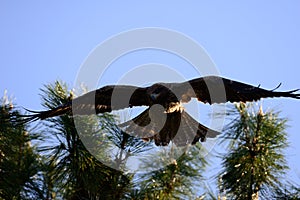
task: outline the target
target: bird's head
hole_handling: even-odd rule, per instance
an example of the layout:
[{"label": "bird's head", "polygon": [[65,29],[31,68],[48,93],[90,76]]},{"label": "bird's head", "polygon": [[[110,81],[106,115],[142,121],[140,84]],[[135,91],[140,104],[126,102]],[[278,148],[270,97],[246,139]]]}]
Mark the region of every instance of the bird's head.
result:
[{"label": "bird's head", "polygon": [[[149,88],[148,93],[150,97],[153,104],[159,104],[164,105],[168,103],[170,101],[176,101],[176,98],[172,91],[166,86],[161,84],[155,84]],[[175,98],[175,99],[173,98],[174,96]]]},{"label": "bird's head", "polygon": [[164,86],[160,84],[156,84],[152,85],[148,90],[148,93],[151,99],[154,103],[158,103],[162,101],[166,96],[168,92],[168,88],[167,88]]}]

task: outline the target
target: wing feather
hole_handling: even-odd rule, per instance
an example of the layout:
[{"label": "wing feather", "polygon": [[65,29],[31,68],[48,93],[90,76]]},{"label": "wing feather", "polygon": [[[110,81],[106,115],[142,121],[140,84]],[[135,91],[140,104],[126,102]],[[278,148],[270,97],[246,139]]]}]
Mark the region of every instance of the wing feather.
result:
[{"label": "wing feather", "polygon": [[258,86],[254,86],[247,84],[216,76],[208,76],[200,78],[194,79],[186,82],[174,84],[172,87],[172,91],[179,97],[183,100],[187,99],[188,101],[192,98],[197,98],[199,101],[210,104],[215,103],[238,102],[256,101],[262,98],[273,97],[288,97],[298,99],[300,99],[300,94],[294,93],[299,90],[294,90],[282,92],[272,90],[268,90],[261,88]]},{"label": "wing feather", "polygon": [[73,114],[88,114],[110,112],[113,110],[117,110],[126,108],[134,106],[148,106],[150,103],[149,98],[147,94],[147,88],[144,88],[126,85],[109,85],[93,91],[87,93],[83,95],[72,100],[72,109],[79,112]]},{"label": "wing feather", "polygon": [[64,104],[52,109],[44,111],[32,111],[28,110],[31,114],[26,115],[22,115],[23,119],[21,121],[25,123],[27,122],[34,121],[40,119],[45,119],[51,117],[59,116],[67,113],[71,113],[71,111],[73,115],[86,115],[102,113],[134,106],[146,106],[150,104],[149,98],[147,94],[147,88],[142,88],[133,86],[121,85],[116,86],[112,85],[110,86],[106,86],[96,90],[87,93],[72,100],[71,100]]}]

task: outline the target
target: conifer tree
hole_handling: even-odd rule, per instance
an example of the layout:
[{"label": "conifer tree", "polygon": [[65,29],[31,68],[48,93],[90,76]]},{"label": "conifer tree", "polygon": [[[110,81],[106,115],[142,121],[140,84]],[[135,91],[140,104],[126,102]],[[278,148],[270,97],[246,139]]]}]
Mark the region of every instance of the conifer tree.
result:
[{"label": "conifer tree", "polygon": [[39,138],[23,124],[17,124],[13,122],[20,119],[20,111],[14,108],[13,104],[12,104],[5,95],[0,106],[0,199],[42,199],[46,196],[43,190],[43,176],[39,173],[42,169],[41,156],[38,155],[35,146],[32,145],[31,141]]},{"label": "conifer tree", "polygon": [[270,111],[264,113],[261,106],[258,111],[253,108],[251,104],[239,103],[241,104],[236,104],[237,118],[233,120],[225,134],[227,139],[231,139],[231,142],[229,152],[223,159],[223,165],[224,169],[221,175],[223,188],[226,193],[234,199],[247,199],[252,200],[260,198],[261,199],[269,199],[271,194],[277,189],[282,187],[282,179],[286,169],[288,169],[283,151],[287,146],[287,135],[285,132],[286,122],[287,120],[279,117],[278,113]]}]

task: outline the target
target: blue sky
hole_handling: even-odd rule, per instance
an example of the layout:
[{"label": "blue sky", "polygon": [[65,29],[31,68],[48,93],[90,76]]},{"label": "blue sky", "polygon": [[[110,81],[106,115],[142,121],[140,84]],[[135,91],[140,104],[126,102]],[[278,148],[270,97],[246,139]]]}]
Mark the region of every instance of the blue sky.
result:
[{"label": "blue sky", "polygon": [[[178,31],[192,38],[203,46],[214,62],[222,76],[255,85],[261,84],[262,87],[272,89],[282,82],[281,90],[300,88],[299,75],[300,57],[300,1],[225,1],[193,1],[178,3],[171,1],[155,1],[147,2],[135,1],[102,3],[94,1],[85,4],[71,1],[55,2],[28,1],[24,2],[0,1],[0,50],[1,66],[0,93],[8,89],[8,94],[13,96],[16,104],[32,109],[41,109],[39,91],[43,84],[51,83],[58,79],[65,81],[72,86],[82,63],[93,49],[108,38],[121,32],[136,28],[151,27],[159,27]],[[299,111],[300,101],[289,99],[269,99],[264,101],[264,108],[273,108],[281,111],[281,117],[289,117],[288,128],[290,146],[287,152],[287,156],[290,168],[289,176],[295,181],[299,181],[300,173],[299,148],[300,137],[299,133],[300,127]],[[129,55],[125,55],[113,64],[110,73],[105,79],[104,83],[114,83],[118,78],[118,67],[125,65],[130,68],[147,63],[160,63],[173,67],[187,78],[193,78],[199,75],[186,70],[187,64],[175,56],[163,52],[145,51]]]}]

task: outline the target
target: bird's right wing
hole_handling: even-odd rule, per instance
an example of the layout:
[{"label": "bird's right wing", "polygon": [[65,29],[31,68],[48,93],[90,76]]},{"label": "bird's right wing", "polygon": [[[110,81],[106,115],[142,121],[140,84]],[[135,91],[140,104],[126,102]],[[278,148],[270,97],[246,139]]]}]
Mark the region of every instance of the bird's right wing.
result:
[{"label": "bird's right wing", "polygon": [[147,93],[147,88],[138,87],[126,85],[109,85],[93,91],[87,93],[83,95],[72,100],[72,106],[73,114],[88,114],[110,112],[113,110],[117,110],[135,106],[149,106],[150,102],[150,99]]},{"label": "bird's right wing", "polygon": [[89,92],[55,108],[49,110],[43,111],[35,111],[27,110],[30,114],[19,116],[23,118],[20,122],[24,123],[40,119],[44,119],[52,117],[59,116],[63,114],[71,113],[74,115],[88,115],[102,113],[106,112],[110,112],[114,110],[122,109],[135,106],[147,106],[150,104],[149,97],[147,94],[147,88],[142,88],[133,86],[121,85],[113,85],[109,86],[106,86],[96,90]]}]

